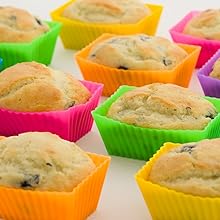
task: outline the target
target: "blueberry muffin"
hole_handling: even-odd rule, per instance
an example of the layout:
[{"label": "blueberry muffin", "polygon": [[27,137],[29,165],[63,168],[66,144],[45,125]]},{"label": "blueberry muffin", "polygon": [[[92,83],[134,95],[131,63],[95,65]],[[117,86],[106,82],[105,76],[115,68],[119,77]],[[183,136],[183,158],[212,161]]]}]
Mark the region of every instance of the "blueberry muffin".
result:
[{"label": "blueberry muffin", "polygon": [[206,39],[211,40],[220,40],[220,9],[209,9],[202,12],[198,15],[194,17],[188,22],[184,28],[183,33],[197,37]]},{"label": "blueberry muffin", "polygon": [[149,176],[149,180],[153,182],[166,187],[172,189],[185,193],[201,196],[216,197],[220,197],[220,178],[219,180],[220,172],[220,139],[203,140],[197,143],[189,143],[181,145],[175,149],[171,150],[159,157],[153,165]]},{"label": "blueberry muffin", "polygon": [[62,16],[71,19],[78,20],[84,22],[96,23],[117,24],[124,24],[135,23],[147,16],[151,14],[150,9],[146,6],[139,0],[119,0],[121,1],[115,0],[76,0],[71,4],[64,9]]},{"label": "blueberry muffin", "polygon": [[88,155],[77,146],[74,143],[63,140],[56,135],[46,132],[29,132],[18,135],[0,139],[0,186],[45,191],[72,191],[75,186],[76,186],[84,179],[95,169],[95,165]]},{"label": "blueberry muffin", "polygon": [[33,16],[28,12],[24,10],[12,7],[0,7],[0,42],[16,42],[14,43],[23,42],[30,42],[34,39],[41,35],[49,30],[49,29],[48,25],[40,20],[40,19]]},{"label": "blueberry muffin", "polygon": [[42,64],[34,62],[25,62],[23,63],[19,63],[2,71],[0,75],[0,108],[3,108],[17,111],[32,112],[38,112],[60,110],[64,110],[69,108],[75,105],[85,103],[89,99],[91,95],[89,91],[82,83],[75,79],[72,75],[64,73],[60,71],[54,70]]},{"label": "blueberry muffin", "polygon": [[153,83],[145,86],[134,89],[125,93],[116,100],[110,107],[107,114],[108,117],[121,122],[145,128],[172,129],[184,129],[197,130],[204,129],[211,120],[217,115],[217,111],[213,105],[213,104],[206,100],[202,97],[192,92],[188,89],[176,85],[170,84]]},{"label": "blueberry muffin", "polygon": [[213,69],[209,76],[215,78],[220,79],[220,59],[218,59],[214,64]]},{"label": "blueberry muffin", "polygon": [[110,67],[115,68],[127,70],[168,70],[172,69],[177,65],[187,56],[187,52],[174,43],[172,43],[168,40],[161,37],[157,37],[149,36],[142,34],[138,34],[136,35],[118,36],[110,38],[94,45],[90,51],[88,56],[88,60],[100,64]]}]

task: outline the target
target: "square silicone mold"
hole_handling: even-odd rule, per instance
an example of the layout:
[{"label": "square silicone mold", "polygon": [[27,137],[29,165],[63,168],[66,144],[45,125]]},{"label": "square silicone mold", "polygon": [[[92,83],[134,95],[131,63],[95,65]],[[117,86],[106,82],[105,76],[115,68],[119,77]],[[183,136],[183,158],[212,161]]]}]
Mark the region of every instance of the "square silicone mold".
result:
[{"label": "square silicone mold", "polygon": [[157,29],[157,28],[163,8],[161,5],[145,4],[152,10],[152,14],[144,18],[138,22],[134,24],[99,24],[83,22],[77,20],[73,20],[63,17],[62,14],[64,10],[68,5],[72,4],[76,0],[72,0],[61,6],[57,9],[51,12],[51,16],[53,20],[61,22],[63,25],[60,36],[63,42],[65,48],[74,49],[80,49],[84,47],[101,35],[101,34],[106,33],[124,34],[145,33],[150,35],[154,35]]},{"label": "square silicone mold", "polygon": [[43,34],[36,38],[32,41],[27,43],[0,43],[0,54],[4,61],[3,65],[3,69],[4,69],[17,63],[27,61],[36,61],[47,65],[51,63],[51,61],[53,54],[57,38],[60,31],[61,25],[60,23],[56,22],[47,22],[50,28],[49,31]]},{"label": "square silicone mold", "polygon": [[183,31],[185,26],[193,17],[198,15],[201,12],[197,11],[191,11],[191,12],[187,14],[184,18],[169,30],[169,31],[174,42],[187,44],[200,46],[201,47],[201,51],[196,67],[201,67],[219,48],[220,50],[220,41],[214,40],[210,40],[199,38],[197,37],[184,34]]},{"label": "square silicone mold", "polygon": [[[214,138],[220,136],[220,125],[219,127],[220,114],[219,114],[207,125],[205,129],[201,130],[180,130],[160,129],[144,128],[120,122],[107,117],[106,115],[112,103],[116,101],[122,94],[135,88],[130,86],[121,86],[116,92],[116,93],[109,98],[92,112],[95,122],[98,128],[106,148],[109,154],[124,157],[143,160],[148,160],[160,147],[164,143],[170,141],[178,143],[192,142],[200,140],[207,138]],[[220,100],[218,99],[207,97],[203,97],[210,101],[217,109],[219,113],[220,111]]]},{"label": "square silicone mold", "polygon": [[14,219],[19,220],[37,220],[35,219],[48,220],[57,219],[68,220],[72,219],[77,220],[82,220],[86,219],[89,215],[95,211],[98,204],[99,199],[105,177],[110,161],[109,157],[89,153],[89,155],[96,165],[96,169],[85,179],[74,188],[72,192],[58,192],[36,191],[8,188],[4,187],[0,187],[0,215],[3,219],[8,220]]},{"label": "square silicone mold", "polygon": [[108,67],[103,65],[98,64],[88,60],[87,57],[92,47],[96,44],[102,41],[117,35],[107,34],[103,34],[99,38],[76,54],[76,60],[81,70],[84,79],[104,84],[104,88],[103,93],[104,96],[109,96],[115,92],[118,88],[118,87],[122,85],[141,86],[155,82],[170,83],[176,84],[185,87],[187,87],[191,78],[200,51],[199,47],[187,45],[178,45],[181,47],[188,53],[188,56],[179,64],[173,69],[164,71],[159,70],[155,71],[143,70],[126,70]]},{"label": "square silicone mold", "polygon": [[160,219],[175,220],[179,219],[184,220],[193,219],[191,220],[200,219],[205,219],[219,220],[220,198],[216,198],[195,196],[189,194],[185,194],[159,185],[151,182],[149,179],[149,175],[152,167],[155,162],[161,155],[165,153],[169,150],[175,148],[179,146],[179,144],[165,143],[155,155],[146,164],[143,168],[139,170],[135,176],[137,182],[144,199],[153,219]]},{"label": "square silicone mold", "polygon": [[66,110],[61,111],[39,112],[18,112],[4,109],[0,109],[0,134],[6,136],[16,135],[20,133],[31,131],[48,131],[58,135],[62,138],[71,141],[76,141],[90,131],[93,123],[93,119],[91,113],[95,108],[98,104],[102,91],[103,85],[86,81],[82,81],[83,85],[86,86],[92,95],[90,99],[84,104],[76,105]]},{"label": "square silicone mold", "polygon": [[202,68],[198,70],[197,75],[203,90],[205,94],[206,95],[208,96],[220,98],[220,80],[209,76],[213,68],[214,63],[219,59],[220,59],[220,48],[208,61]]}]

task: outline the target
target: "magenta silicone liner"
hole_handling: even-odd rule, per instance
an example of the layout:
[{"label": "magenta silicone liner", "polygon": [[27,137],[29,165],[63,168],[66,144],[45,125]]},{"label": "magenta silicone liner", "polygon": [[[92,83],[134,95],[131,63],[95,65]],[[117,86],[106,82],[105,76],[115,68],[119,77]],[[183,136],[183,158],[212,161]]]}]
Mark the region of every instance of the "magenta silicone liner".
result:
[{"label": "magenta silicone liner", "polygon": [[208,96],[220,98],[220,80],[209,76],[213,68],[214,63],[219,59],[220,59],[220,48],[211,58],[202,68],[198,70],[197,75],[203,90],[206,96]]},{"label": "magenta silicone liner", "polygon": [[62,138],[71,141],[76,141],[90,131],[93,123],[93,119],[91,113],[91,111],[95,109],[98,104],[100,97],[102,93],[103,86],[104,85],[87,81],[81,81],[83,85],[87,87],[92,94],[91,98],[84,104],[77,105],[66,110],[61,111],[41,112],[17,112],[9,110],[4,109],[0,109],[0,135],[8,136],[15,135],[25,132],[32,131],[39,131],[44,132],[46,131],[54,133],[58,135]]},{"label": "magenta silicone liner", "polygon": [[169,31],[174,42],[188,44],[194,45],[201,46],[201,50],[200,54],[196,67],[201,67],[209,58],[214,55],[219,48],[220,50],[220,41],[214,40],[209,40],[195,37],[188,35],[182,33],[185,26],[192,18],[200,13],[199,11],[191,11],[191,12],[187,14],[184,18],[173,27],[169,30]]}]

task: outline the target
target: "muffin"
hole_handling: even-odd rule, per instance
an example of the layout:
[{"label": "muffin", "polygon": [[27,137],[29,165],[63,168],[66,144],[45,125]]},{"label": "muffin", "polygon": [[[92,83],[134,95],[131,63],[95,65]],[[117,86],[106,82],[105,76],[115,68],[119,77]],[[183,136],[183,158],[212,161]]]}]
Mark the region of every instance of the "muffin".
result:
[{"label": "muffin", "polygon": [[189,143],[181,145],[174,149],[169,151],[158,158],[153,165],[149,176],[149,180],[160,185],[182,192],[194,195],[202,196],[215,197],[220,197],[219,177],[220,167],[220,147],[219,149],[220,142],[220,138],[217,139],[203,140],[199,142],[195,143]]},{"label": "muffin", "polygon": [[130,24],[135,23],[147,16],[151,14],[150,9],[146,6],[139,0],[119,0],[121,1],[115,0],[77,0],[72,3],[66,7],[61,16],[71,19],[73,19],[85,22],[95,23],[118,24]]},{"label": "muffin", "polygon": [[16,42],[14,43],[23,42],[30,42],[34,39],[48,31],[49,31],[49,26],[38,18],[35,17],[25,10],[16,8],[15,7],[11,7],[7,6],[9,7],[0,7],[0,42]]},{"label": "muffin", "polygon": [[174,68],[182,61],[188,56],[187,52],[183,49],[177,45],[164,38],[160,37],[156,37],[150,36],[143,34],[135,34],[137,35],[118,36],[112,37],[105,40],[94,45],[91,49],[88,55],[88,60],[100,64],[110,67],[119,69],[130,70],[170,70]]},{"label": "muffin", "polygon": [[203,11],[196,16],[191,19],[185,26],[183,32],[183,33],[201,38],[207,39],[210,40],[220,40],[220,9],[210,9]]},{"label": "muffin", "polygon": [[60,110],[64,110],[69,108],[75,105],[82,104],[87,102],[91,95],[88,89],[77,80],[73,76],[69,74],[65,74],[60,71],[54,70],[42,64],[34,62],[23,62],[25,63],[20,63],[8,68],[1,72],[0,77],[0,108],[8,109],[17,111],[32,112],[40,112]]},{"label": "muffin", "polygon": [[214,63],[213,68],[213,69],[209,76],[210,76],[214,78],[220,79],[220,59],[219,59]]},{"label": "muffin", "polygon": [[45,191],[72,191],[74,187],[84,179],[95,169],[95,165],[88,155],[85,153],[77,146],[74,143],[63,140],[56,135],[47,132],[43,133],[37,132],[31,132],[0,139],[0,186]]},{"label": "muffin", "polygon": [[107,114],[107,117],[128,124],[146,128],[171,129],[181,129],[200,130],[204,129],[211,120],[217,115],[217,111],[213,104],[186,88],[171,84],[167,84],[153,83],[127,92],[120,96],[110,107]]}]

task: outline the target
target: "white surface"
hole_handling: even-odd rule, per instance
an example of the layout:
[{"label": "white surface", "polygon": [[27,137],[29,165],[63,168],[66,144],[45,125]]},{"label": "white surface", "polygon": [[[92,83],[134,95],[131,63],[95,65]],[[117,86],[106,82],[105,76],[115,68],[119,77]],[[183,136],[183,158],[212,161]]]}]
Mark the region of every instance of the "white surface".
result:
[{"label": "white surface", "polygon": [[[146,162],[116,157],[112,157],[112,161],[106,179],[102,192],[98,208],[94,214],[87,219],[92,220],[138,220],[147,220],[151,219],[146,207],[144,201],[134,180],[134,175],[137,171]],[[187,13],[192,10],[200,10],[210,8],[219,8],[219,0],[214,0],[204,1],[199,0],[187,1],[158,0],[152,1],[149,0],[148,3],[160,4],[164,5],[164,9],[159,26],[157,34],[163,36],[170,38],[168,30]],[[24,8],[44,19],[49,19],[49,12],[66,2],[65,0],[40,0],[36,1],[28,0],[0,0],[0,5],[12,5],[18,7]],[[73,60],[73,51],[64,49],[59,39],[58,41],[51,66],[58,69],[73,73],[77,78],[81,79],[80,71]],[[76,143],[87,151],[95,152],[101,154],[107,154],[104,145],[96,127],[94,125],[92,131]],[[202,94],[202,90],[194,73],[194,75],[190,84],[190,88],[195,91]]]}]

